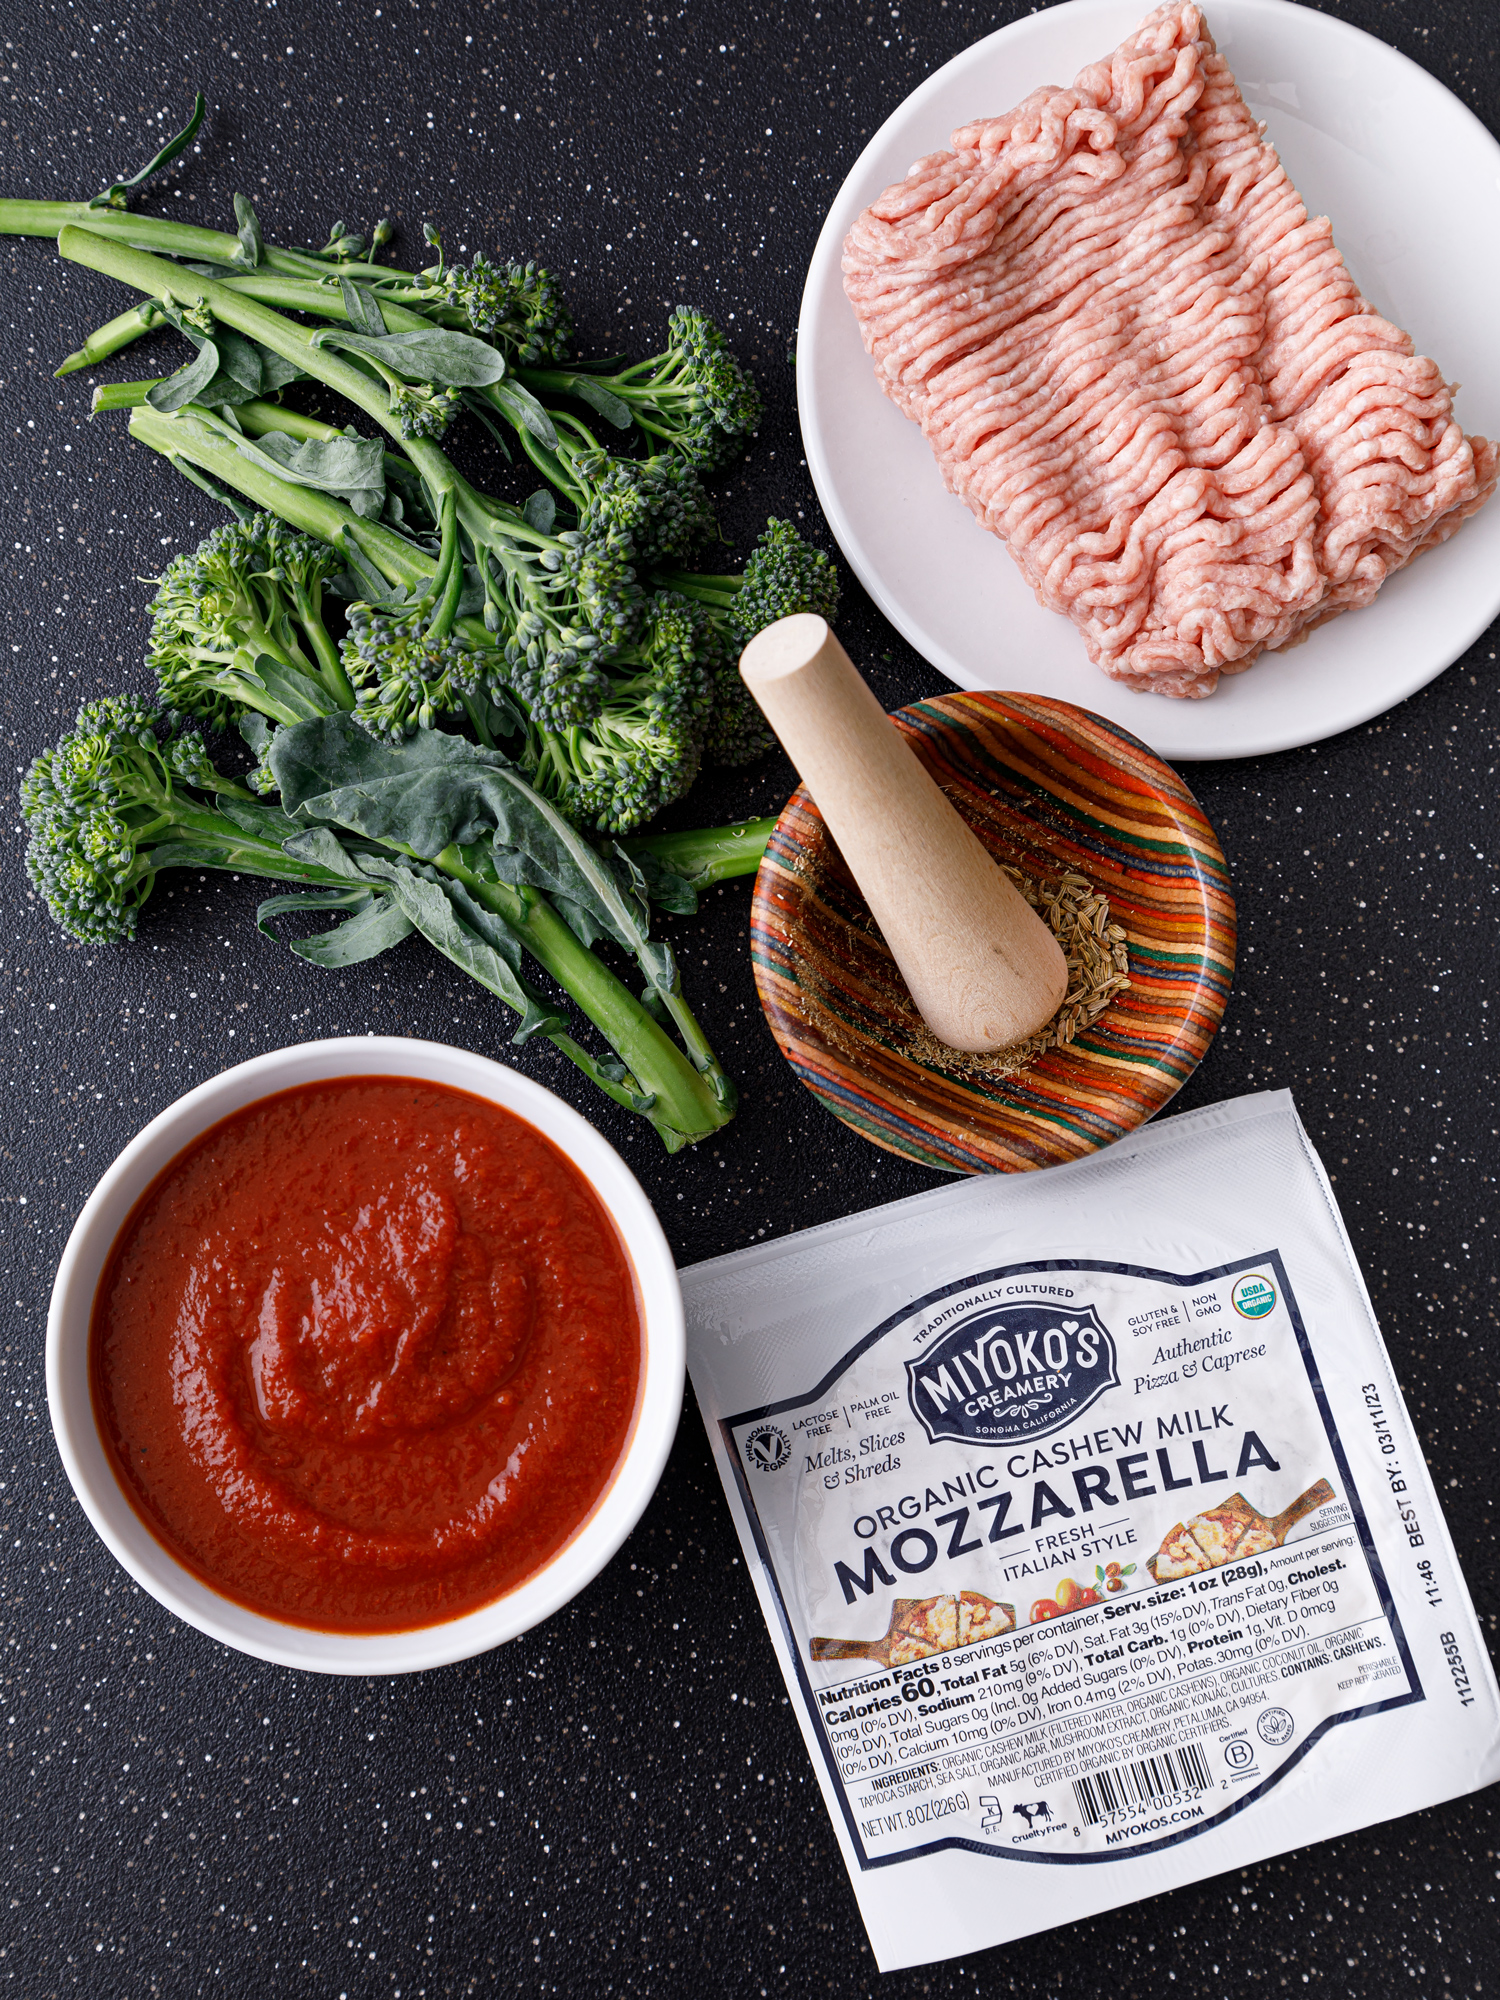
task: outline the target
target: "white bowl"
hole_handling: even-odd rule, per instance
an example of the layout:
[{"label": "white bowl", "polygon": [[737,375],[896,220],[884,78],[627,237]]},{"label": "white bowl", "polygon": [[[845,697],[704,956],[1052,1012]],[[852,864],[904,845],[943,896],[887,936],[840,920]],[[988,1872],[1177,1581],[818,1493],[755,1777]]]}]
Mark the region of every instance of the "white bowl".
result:
[{"label": "white bowl", "polygon": [[[132,1140],[97,1184],[73,1229],[58,1268],[49,1311],[46,1360],[49,1410],[59,1452],[75,1493],[100,1537],[134,1579],[166,1608],[214,1640],[266,1661],[317,1672],[362,1675],[412,1672],[458,1662],[522,1634],[568,1602],[603,1569],[634,1527],[656,1488],[675,1433],[683,1398],[685,1357],[683,1309],[674,1261],[649,1200],[620,1156],[588,1122],[547,1089],[499,1063],[457,1048],[415,1040],[370,1036],[315,1042],[262,1055],[228,1070],[176,1100]],[[89,1388],[88,1343],[94,1293],[116,1235],[153,1178],[210,1126],[261,1098],[294,1087],[349,1075],[409,1075],[485,1097],[523,1118],[555,1144],[583,1172],[611,1217],[633,1265],[644,1330],[643,1367],[630,1434],[609,1484],[572,1537],[536,1574],[487,1606],[447,1622],[408,1631],[368,1635],[313,1631],[256,1613],[211,1589],[176,1561],[146,1527],[117,1482],[96,1429]]]}]

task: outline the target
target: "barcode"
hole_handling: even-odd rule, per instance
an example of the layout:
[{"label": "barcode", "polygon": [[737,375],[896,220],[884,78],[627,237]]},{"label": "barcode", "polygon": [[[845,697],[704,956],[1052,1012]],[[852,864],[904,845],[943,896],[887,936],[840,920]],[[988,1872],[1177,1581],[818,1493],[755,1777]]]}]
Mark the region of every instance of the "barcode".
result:
[{"label": "barcode", "polygon": [[1146,1759],[1116,1767],[1108,1767],[1074,1781],[1075,1798],[1086,1825],[1094,1825],[1113,1813],[1149,1807],[1173,1794],[1208,1791],[1211,1783],[1200,1742],[1191,1742]]}]

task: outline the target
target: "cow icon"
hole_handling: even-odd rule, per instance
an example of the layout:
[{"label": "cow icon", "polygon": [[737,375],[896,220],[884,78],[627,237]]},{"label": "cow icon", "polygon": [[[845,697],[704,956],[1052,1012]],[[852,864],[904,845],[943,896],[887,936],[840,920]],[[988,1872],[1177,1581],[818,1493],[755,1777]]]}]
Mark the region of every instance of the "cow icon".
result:
[{"label": "cow icon", "polygon": [[1043,1800],[1031,1803],[1015,1803],[1013,1807],[1014,1812],[1025,1819],[1029,1830],[1039,1821],[1051,1821],[1051,1816],[1049,1804]]}]

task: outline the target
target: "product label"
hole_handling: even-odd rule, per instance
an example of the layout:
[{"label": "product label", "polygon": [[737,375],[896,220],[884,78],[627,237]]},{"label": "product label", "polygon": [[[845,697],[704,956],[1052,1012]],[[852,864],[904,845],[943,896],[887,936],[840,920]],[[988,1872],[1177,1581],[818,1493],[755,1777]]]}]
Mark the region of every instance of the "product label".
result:
[{"label": "product label", "polygon": [[970,1276],[914,1302],[869,1332],[807,1393],[724,1421],[724,1437],[859,1863],[870,1868],[952,1844],[1026,1862],[1088,1863],[1190,1839],[1270,1789],[1329,1727],[1423,1699],[1279,1253],[1191,1275],[1084,1262],[1022,1264]]}]

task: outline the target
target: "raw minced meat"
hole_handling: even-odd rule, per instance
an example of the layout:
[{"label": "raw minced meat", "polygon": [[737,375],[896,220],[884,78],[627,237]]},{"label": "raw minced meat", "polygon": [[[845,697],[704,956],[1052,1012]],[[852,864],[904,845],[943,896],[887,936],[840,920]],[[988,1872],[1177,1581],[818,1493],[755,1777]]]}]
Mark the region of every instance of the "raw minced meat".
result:
[{"label": "raw minced meat", "polygon": [[1340,611],[1369,603],[1386,576],[1449,534],[1494,491],[1497,447],[1461,432],[1441,371],[1359,294],[1322,218],[1310,218],[1194,6],[1173,0],[1067,89],[1041,88],[1013,112],[967,125],[862,213],[845,243],[845,284],[885,393],[923,427],[949,486],[1009,547],[1041,602],[1077,623],[1092,658],[1112,677],[1163,694],[1196,697]]}]

